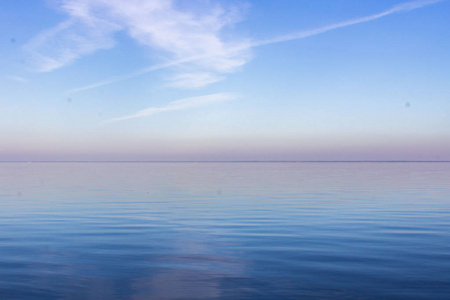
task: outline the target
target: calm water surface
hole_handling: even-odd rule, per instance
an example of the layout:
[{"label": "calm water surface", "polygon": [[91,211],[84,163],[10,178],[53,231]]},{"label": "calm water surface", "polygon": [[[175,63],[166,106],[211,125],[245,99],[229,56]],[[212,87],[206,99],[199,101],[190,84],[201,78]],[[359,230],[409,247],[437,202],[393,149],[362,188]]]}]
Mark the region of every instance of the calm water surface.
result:
[{"label": "calm water surface", "polygon": [[450,163],[0,163],[0,299],[450,299]]}]

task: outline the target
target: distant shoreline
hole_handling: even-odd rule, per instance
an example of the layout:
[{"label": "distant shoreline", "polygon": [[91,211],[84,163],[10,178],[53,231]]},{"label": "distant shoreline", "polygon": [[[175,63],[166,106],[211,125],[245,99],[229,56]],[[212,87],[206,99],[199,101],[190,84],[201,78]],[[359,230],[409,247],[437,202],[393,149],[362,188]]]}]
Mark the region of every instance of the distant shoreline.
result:
[{"label": "distant shoreline", "polygon": [[445,161],[419,160],[353,160],[355,161],[347,160],[322,160],[301,160],[297,161],[293,160],[280,161],[276,160],[266,161],[262,160],[234,161],[195,161],[185,160],[175,161],[177,160],[169,161],[131,161],[133,160],[127,161],[125,160],[121,161],[117,160],[105,161],[82,161],[68,160],[66,161],[0,161],[0,163],[450,163],[450,161],[444,160]]}]

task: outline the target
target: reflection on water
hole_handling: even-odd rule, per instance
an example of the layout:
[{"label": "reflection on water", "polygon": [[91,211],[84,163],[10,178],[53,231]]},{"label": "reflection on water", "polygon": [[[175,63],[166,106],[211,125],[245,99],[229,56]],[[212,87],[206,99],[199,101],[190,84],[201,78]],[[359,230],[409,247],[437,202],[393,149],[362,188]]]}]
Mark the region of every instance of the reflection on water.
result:
[{"label": "reflection on water", "polygon": [[1,163],[0,170],[0,294],[2,299],[302,299],[446,299],[450,293],[450,163]]}]

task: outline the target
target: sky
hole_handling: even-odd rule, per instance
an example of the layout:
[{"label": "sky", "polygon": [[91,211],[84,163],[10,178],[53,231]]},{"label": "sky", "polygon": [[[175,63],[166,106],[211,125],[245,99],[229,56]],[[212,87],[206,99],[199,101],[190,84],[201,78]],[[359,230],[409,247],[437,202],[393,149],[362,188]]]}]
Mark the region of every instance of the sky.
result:
[{"label": "sky", "polygon": [[0,0],[0,29],[2,40],[0,44],[0,161],[239,161],[432,160],[450,160],[450,0],[399,1],[395,0],[253,0],[247,1],[177,0]]}]

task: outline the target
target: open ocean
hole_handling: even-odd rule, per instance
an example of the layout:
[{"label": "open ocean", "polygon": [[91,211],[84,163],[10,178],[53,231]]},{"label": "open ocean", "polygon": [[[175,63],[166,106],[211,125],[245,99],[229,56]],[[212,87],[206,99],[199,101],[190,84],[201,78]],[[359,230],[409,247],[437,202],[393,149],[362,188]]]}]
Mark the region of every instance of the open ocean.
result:
[{"label": "open ocean", "polygon": [[450,163],[294,163],[136,163],[0,163],[0,299],[450,299]]}]

